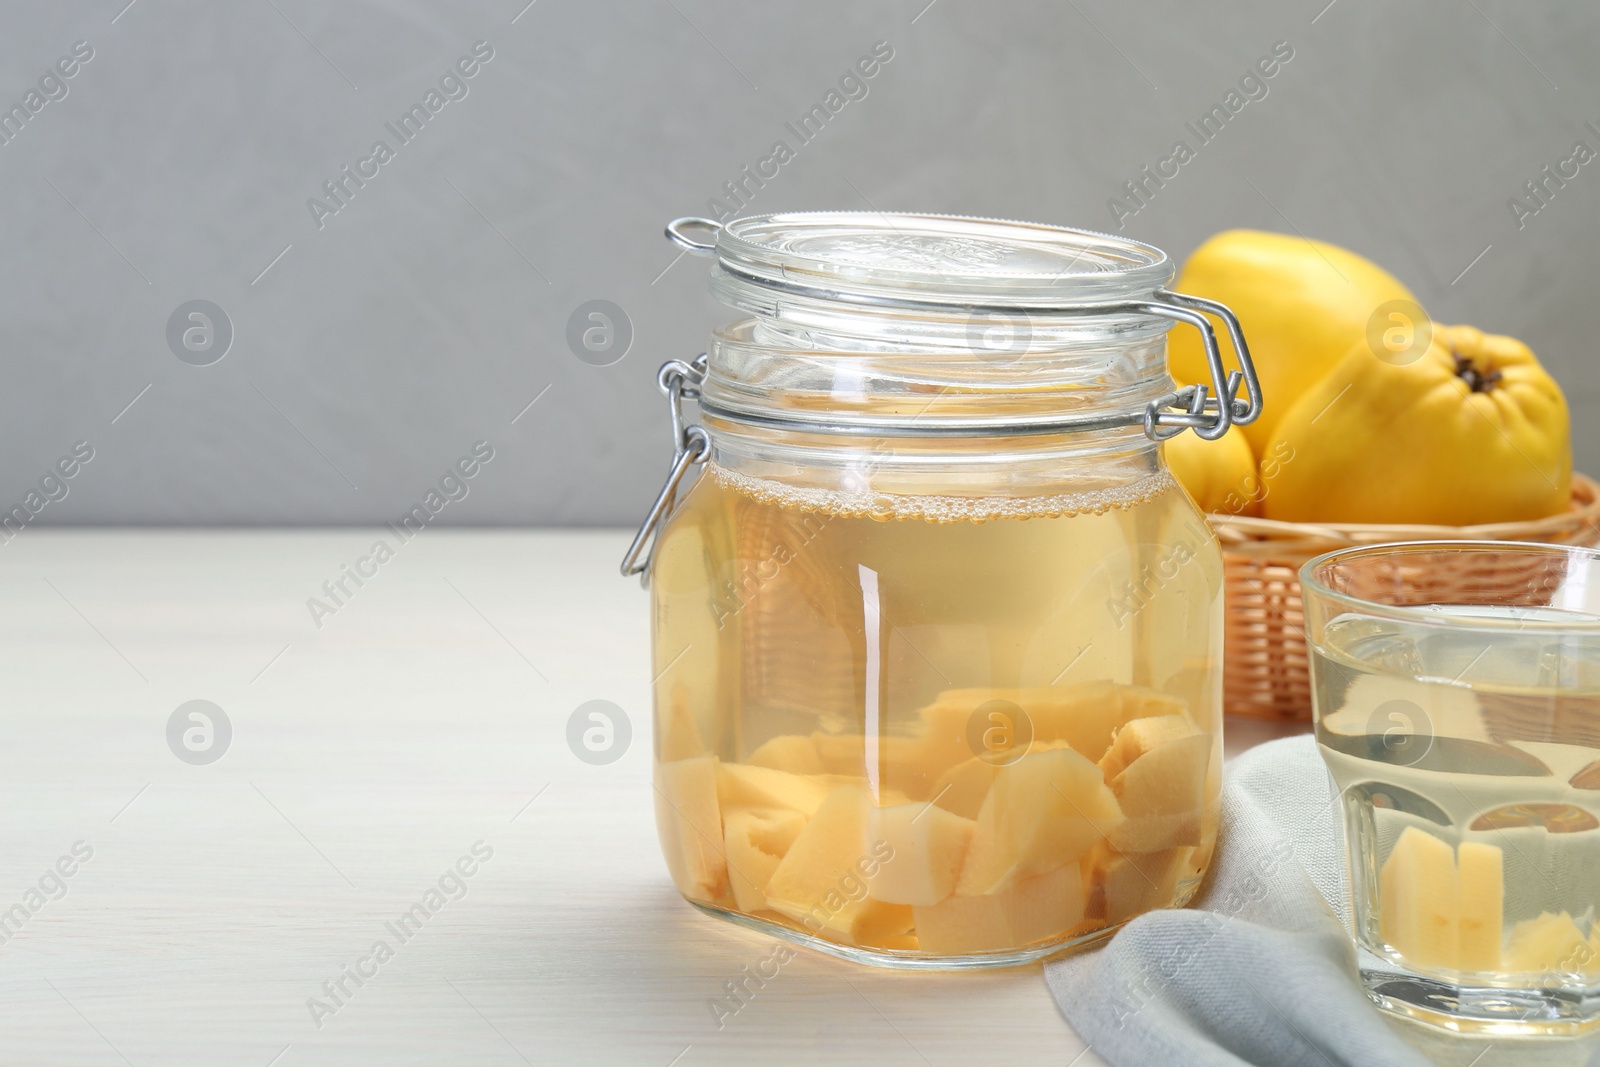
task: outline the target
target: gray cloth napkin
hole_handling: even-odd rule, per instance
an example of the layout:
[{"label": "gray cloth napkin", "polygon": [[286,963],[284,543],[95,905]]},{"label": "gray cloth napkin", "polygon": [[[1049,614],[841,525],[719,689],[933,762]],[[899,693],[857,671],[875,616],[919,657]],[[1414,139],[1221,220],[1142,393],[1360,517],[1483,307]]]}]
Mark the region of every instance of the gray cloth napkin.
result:
[{"label": "gray cloth napkin", "polygon": [[1342,842],[1330,781],[1310,735],[1265,743],[1229,762],[1224,780],[1219,847],[1206,883],[1189,909],[1154,912],[1131,921],[1102,949],[1048,963],[1044,976],[1064,1016],[1098,1055],[1112,1065],[1241,1065],[1322,1064],[1370,1067],[1427,1067],[1429,1061],[1388,1026],[1359,986],[1354,948],[1343,920],[1347,907]]}]

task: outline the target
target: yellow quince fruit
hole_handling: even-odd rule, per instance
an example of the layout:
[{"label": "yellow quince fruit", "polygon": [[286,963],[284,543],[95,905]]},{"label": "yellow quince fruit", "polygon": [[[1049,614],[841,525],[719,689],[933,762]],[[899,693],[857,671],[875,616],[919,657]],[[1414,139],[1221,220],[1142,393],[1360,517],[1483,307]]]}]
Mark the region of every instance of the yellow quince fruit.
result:
[{"label": "yellow quince fruit", "polygon": [[[1358,341],[1374,330],[1387,344],[1404,346],[1426,317],[1410,291],[1386,271],[1357,254],[1328,243],[1297,236],[1241,229],[1222,232],[1208,239],[1188,259],[1175,285],[1176,292],[1212,299],[1227,305],[1239,319],[1263,390],[1262,416],[1242,429],[1256,455],[1263,455],[1281,417]],[[1169,333],[1169,368],[1180,385],[1212,382],[1199,332],[1182,323]],[[1227,369],[1239,366],[1222,320],[1210,315]]]},{"label": "yellow quince fruit", "polygon": [[1241,427],[1232,425],[1223,437],[1215,441],[1205,441],[1192,432],[1184,432],[1166,441],[1163,450],[1168,467],[1179,482],[1204,512],[1252,515],[1258,513],[1257,500],[1261,493],[1255,457]]},{"label": "yellow quince fruit", "polygon": [[1322,381],[1301,397],[1279,421],[1272,446],[1289,457],[1264,478],[1263,516],[1286,521],[1466,525],[1532,520],[1559,513],[1569,507],[1571,464],[1568,409],[1562,391],[1523,342],[1468,327],[1434,325],[1430,345],[1418,354],[1399,355],[1358,342]]}]

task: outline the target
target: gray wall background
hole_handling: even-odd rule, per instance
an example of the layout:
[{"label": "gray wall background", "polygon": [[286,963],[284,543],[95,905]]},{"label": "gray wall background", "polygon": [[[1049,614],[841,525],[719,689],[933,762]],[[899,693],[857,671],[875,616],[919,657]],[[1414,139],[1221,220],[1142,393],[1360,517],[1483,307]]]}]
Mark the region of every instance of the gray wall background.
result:
[{"label": "gray wall background", "polygon": [[[39,523],[305,524],[379,522],[402,514],[479,438],[497,453],[442,523],[627,524],[641,517],[667,463],[667,422],[653,372],[662,359],[692,355],[729,312],[708,297],[704,261],[675,258],[659,229],[670,216],[696,214],[743,165],[753,164],[880,39],[895,57],[755,198],[750,210],[865,208],[985,214],[1111,228],[1107,199],[1159,157],[1277,41],[1289,41],[1295,57],[1124,229],[1181,257],[1216,229],[1244,225],[1327,238],[1369,255],[1406,280],[1433,315],[1525,338],[1564,384],[1574,408],[1578,467],[1600,473],[1600,367],[1595,358],[1596,277],[1600,277],[1600,162],[1589,164],[1520,230],[1506,202],[1580,140],[1600,151],[1600,16],[1589,2],[1302,0],[1216,4],[927,0],[739,3],[734,0],[527,1],[125,0],[0,6],[0,104],[16,103],[78,40],[95,55],[0,154],[0,509],[18,500],[81,438],[96,454]],[[319,231],[305,203],[377,139],[480,39],[495,57]],[[593,298],[625,308],[635,335],[625,359],[600,368],[577,360],[564,341],[569,315]],[[205,367],[179,361],[167,344],[168,316],[194,298],[220,305],[235,333],[226,357]]]}]

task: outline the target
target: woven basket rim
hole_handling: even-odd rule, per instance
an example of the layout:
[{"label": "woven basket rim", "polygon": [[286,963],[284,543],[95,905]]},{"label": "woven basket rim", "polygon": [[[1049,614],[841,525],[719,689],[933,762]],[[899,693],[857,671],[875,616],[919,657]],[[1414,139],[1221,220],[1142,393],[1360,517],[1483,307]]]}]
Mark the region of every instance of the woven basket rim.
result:
[{"label": "woven basket rim", "polygon": [[1534,540],[1587,528],[1600,530],[1600,482],[1574,471],[1571,477],[1571,502],[1567,511],[1544,519],[1466,526],[1409,524],[1302,523],[1217,513],[1206,516],[1224,546],[1253,542],[1294,541],[1303,543],[1309,541],[1356,544],[1418,540]]}]

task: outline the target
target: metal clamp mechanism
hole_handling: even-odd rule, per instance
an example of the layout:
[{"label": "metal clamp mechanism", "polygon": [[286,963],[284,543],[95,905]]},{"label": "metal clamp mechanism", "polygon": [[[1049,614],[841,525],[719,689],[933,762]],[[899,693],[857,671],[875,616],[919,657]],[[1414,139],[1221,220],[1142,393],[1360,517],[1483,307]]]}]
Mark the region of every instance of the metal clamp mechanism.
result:
[{"label": "metal clamp mechanism", "polygon": [[[1262,408],[1262,396],[1258,378],[1240,324],[1231,310],[1219,302],[1158,289],[1151,301],[1128,306],[1133,310],[1193,325],[1201,334],[1211,378],[1209,393],[1207,384],[1188,385],[1148,404],[1142,421],[1147,435],[1156,441],[1168,440],[1189,427],[1204,440],[1220,439],[1232,424],[1246,425],[1258,419]],[[1225,371],[1215,332],[1204,311],[1221,318],[1226,325],[1242,370]],[[1246,395],[1239,397],[1241,383]]]},{"label": "metal clamp mechanism", "polygon": [[708,355],[704,352],[689,364],[675,359],[663,365],[658,374],[658,386],[669,399],[674,447],[674,458],[665,483],[630,546],[620,567],[623,577],[642,575],[641,583],[648,587],[648,574],[655,537],[660,527],[675,505],[679,490],[690,468],[705,462],[709,455],[710,439],[703,427],[685,422],[682,403],[686,399],[698,399],[706,373]]},{"label": "metal clamp mechanism", "polygon": [[[714,254],[716,247],[715,235],[722,229],[721,223],[715,220],[701,217],[683,217],[670,221],[665,228],[666,236],[674,243],[691,253],[702,255]],[[697,242],[691,235],[691,231],[704,231],[712,235],[710,242]]]}]

